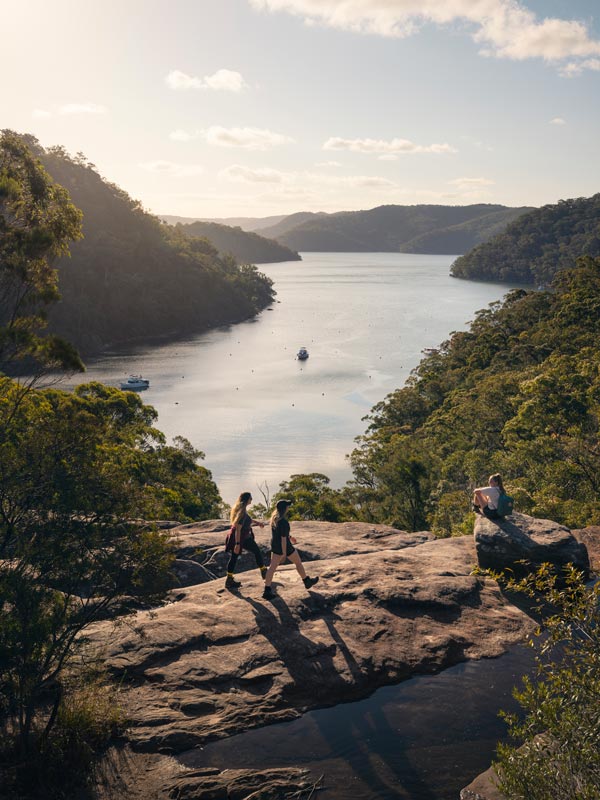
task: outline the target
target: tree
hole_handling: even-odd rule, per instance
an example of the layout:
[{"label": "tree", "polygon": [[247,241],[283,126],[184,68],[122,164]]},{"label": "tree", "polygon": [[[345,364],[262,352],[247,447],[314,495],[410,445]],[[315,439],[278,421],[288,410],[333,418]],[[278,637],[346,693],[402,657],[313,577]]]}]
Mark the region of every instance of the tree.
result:
[{"label": "tree", "polygon": [[343,521],[347,513],[340,492],[329,488],[330,478],[320,473],[290,475],[289,481],[283,481],[273,499],[273,506],[281,499],[291,499],[293,503],[290,512],[291,519],[314,520],[320,520],[338,522]]},{"label": "tree", "polygon": [[543,615],[543,624],[538,631],[541,641],[537,658],[537,676],[533,679],[524,679],[523,686],[514,693],[525,712],[525,716],[506,714],[512,743],[498,745],[498,759],[494,764],[501,792],[509,800],[592,800],[600,796],[600,583],[588,588],[582,581],[581,575],[571,568],[565,576],[558,576],[550,571],[549,565],[544,565],[537,573],[519,582],[509,581],[506,587],[518,590],[539,601],[537,610]]},{"label": "tree", "polygon": [[43,364],[81,370],[82,364],[74,349],[58,337],[41,335],[46,323],[46,308],[59,299],[56,271],[52,267],[53,261],[68,252],[69,243],[81,236],[81,214],[71,202],[68,193],[52,181],[40,163],[17,135],[5,130],[0,136],[0,374],[18,359],[30,357]]},{"label": "tree", "polygon": [[151,427],[156,412],[142,404],[138,396],[93,384],[72,394],[51,390],[28,392],[15,403],[13,396],[21,390],[16,383],[6,378],[0,380],[0,428],[7,433],[0,443],[0,685],[5,719],[12,719],[18,730],[21,752],[28,752],[44,702],[52,701],[54,709],[45,723],[47,735],[56,717],[64,671],[84,643],[83,631],[95,620],[108,614],[118,615],[131,610],[133,597],[139,602],[156,602],[168,587],[168,571],[172,559],[171,548],[165,535],[139,522],[150,496],[154,508],[158,501],[148,478],[154,459],[162,483],[169,484],[168,459],[161,458],[162,435]]}]

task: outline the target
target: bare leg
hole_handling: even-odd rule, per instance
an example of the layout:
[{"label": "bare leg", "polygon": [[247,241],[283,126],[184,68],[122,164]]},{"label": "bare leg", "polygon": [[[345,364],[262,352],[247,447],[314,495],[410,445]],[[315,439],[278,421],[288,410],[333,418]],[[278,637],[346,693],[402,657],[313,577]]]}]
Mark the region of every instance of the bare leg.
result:
[{"label": "bare leg", "polygon": [[295,551],[290,555],[288,556],[289,560],[294,564],[299,574],[302,579],[306,578],[306,573],[304,568],[300,557],[297,551]]},{"label": "bare leg", "polygon": [[271,553],[271,558],[270,565],[267,571],[265,578],[265,586],[270,588],[273,578],[274,574],[278,566],[284,562],[286,557],[285,554],[280,555]]},{"label": "bare leg", "polygon": [[475,491],[473,500],[474,504],[478,505],[481,510],[487,505],[487,499],[481,492]]}]

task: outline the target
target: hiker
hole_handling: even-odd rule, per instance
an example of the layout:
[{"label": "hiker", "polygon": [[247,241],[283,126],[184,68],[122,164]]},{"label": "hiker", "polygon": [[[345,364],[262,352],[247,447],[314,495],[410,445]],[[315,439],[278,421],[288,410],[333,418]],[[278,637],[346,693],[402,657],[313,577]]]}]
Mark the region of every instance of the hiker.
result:
[{"label": "hiker", "polygon": [[501,515],[498,512],[498,507],[500,496],[506,494],[500,474],[494,474],[489,477],[489,485],[486,487],[479,487],[474,490],[473,501],[473,511],[490,519],[500,519]]},{"label": "hiker", "polygon": [[242,584],[233,577],[238,557],[243,549],[253,552],[258,567],[264,580],[267,571],[263,559],[262,554],[255,540],[252,528],[255,524],[262,528],[267,524],[251,518],[246,510],[252,501],[251,492],[243,492],[231,510],[230,519],[232,526],[226,540],[226,551],[231,553],[227,569],[227,575],[225,585],[227,589],[238,589]]},{"label": "hiker", "polygon": [[271,599],[274,595],[271,585],[275,571],[280,564],[284,563],[287,557],[294,564],[304,584],[305,588],[309,589],[319,581],[318,577],[311,578],[307,576],[299,554],[294,547],[296,540],[290,533],[290,524],[287,517],[292,501],[283,499],[277,502],[275,511],[271,517],[271,530],[272,534],[271,549],[271,561],[265,579],[264,598]]}]

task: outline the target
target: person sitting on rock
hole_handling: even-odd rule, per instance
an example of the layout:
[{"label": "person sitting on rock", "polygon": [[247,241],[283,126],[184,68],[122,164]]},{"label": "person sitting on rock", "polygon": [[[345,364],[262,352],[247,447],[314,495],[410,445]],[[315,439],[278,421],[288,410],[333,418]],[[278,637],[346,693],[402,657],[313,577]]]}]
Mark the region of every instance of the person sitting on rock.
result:
[{"label": "person sitting on rock", "polygon": [[473,511],[490,519],[501,519],[501,516],[497,512],[499,496],[505,492],[502,479],[500,474],[494,474],[489,477],[489,485],[486,487],[479,487],[474,490],[473,501]]},{"label": "person sitting on rock", "polygon": [[242,549],[246,549],[254,554],[257,565],[264,580],[267,570],[264,564],[262,554],[255,540],[251,525],[258,524],[262,529],[266,523],[252,519],[246,510],[252,501],[251,492],[243,492],[231,510],[230,518],[232,526],[226,541],[226,550],[231,553],[227,569],[227,575],[225,585],[227,589],[238,589],[242,584],[233,577],[237,561]]},{"label": "person sitting on rock", "polygon": [[271,587],[274,574],[278,566],[288,558],[295,566],[304,584],[305,588],[309,589],[319,581],[318,577],[308,577],[306,573],[299,554],[294,547],[296,540],[290,533],[290,524],[287,518],[289,508],[293,503],[289,500],[282,499],[277,502],[275,511],[271,517],[271,529],[272,533],[271,550],[271,562],[265,578],[264,598],[269,599],[275,595]]}]

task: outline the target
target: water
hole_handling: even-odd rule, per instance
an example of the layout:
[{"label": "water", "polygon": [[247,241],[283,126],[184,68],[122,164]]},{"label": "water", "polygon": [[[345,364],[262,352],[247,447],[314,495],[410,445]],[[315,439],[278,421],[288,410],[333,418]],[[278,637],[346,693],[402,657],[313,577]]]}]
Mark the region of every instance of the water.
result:
[{"label": "water", "polygon": [[[257,485],[267,481],[272,493],[281,481],[298,472],[323,472],[331,478],[333,486],[341,486],[351,475],[345,456],[352,450],[354,438],[366,429],[362,419],[376,402],[401,385],[421,358],[423,349],[439,345],[454,330],[465,329],[477,310],[504,296],[507,286],[450,279],[448,270],[455,256],[372,253],[304,253],[303,261],[264,265],[260,268],[276,282],[277,302],[252,321],[212,331],[186,341],[109,355],[90,365],[85,379],[117,385],[131,373],[142,373],[152,384],[143,395],[144,401],[154,406],[159,413],[158,426],[169,438],[182,434],[207,455],[204,464],[211,470],[224,499],[231,503],[244,489],[257,493]],[[300,346],[306,346],[311,356],[305,362],[294,360]]]},{"label": "water", "polygon": [[317,794],[323,800],[457,800],[460,790],[491,765],[497,742],[506,738],[506,725],[498,716],[498,709],[516,711],[518,706],[512,697],[512,686],[519,685],[523,674],[533,672],[533,652],[529,647],[519,646],[500,658],[459,664],[437,675],[416,677],[395,686],[381,688],[364,700],[306,713],[299,720],[270,726],[215,742],[182,755],[179,759],[188,767],[248,768],[252,769],[297,766],[309,769],[314,780],[324,774],[325,789]]}]

